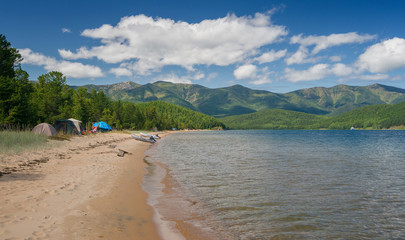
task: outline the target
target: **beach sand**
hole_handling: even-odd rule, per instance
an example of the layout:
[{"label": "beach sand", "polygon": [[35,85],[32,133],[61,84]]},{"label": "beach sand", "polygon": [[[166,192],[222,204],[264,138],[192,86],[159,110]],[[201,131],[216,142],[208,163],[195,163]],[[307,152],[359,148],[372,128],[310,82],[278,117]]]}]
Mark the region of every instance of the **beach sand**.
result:
[{"label": "beach sand", "polygon": [[[69,141],[51,141],[54,146],[40,151],[10,155],[0,154],[0,172],[11,172],[0,177],[0,239],[146,239],[150,240],[161,239],[158,229],[153,220],[154,212],[153,208],[147,204],[147,194],[142,190],[141,183],[145,173],[144,152],[150,144],[136,141],[127,134],[115,133],[105,133],[78,137],[74,137]],[[122,157],[116,156],[120,148],[128,152]]]}]

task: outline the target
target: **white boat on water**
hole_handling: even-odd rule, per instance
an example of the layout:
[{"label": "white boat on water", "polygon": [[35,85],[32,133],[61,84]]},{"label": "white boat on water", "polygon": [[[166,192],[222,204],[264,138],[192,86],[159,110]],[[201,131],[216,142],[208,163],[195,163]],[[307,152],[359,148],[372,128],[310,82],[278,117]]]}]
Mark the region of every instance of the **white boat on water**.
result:
[{"label": "white boat on water", "polygon": [[150,137],[148,138],[153,137],[155,139],[160,139],[160,137],[156,134],[157,135],[153,135],[146,133],[141,132],[140,135],[144,137]]},{"label": "white boat on water", "polygon": [[349,129],[351,130],[355,130],[355,128],[353,126]]},{"label": "white boat on water", "polygon": [[153,138],[147,138],[143,137],[133,134],[130,135],[137,140],[145,142],[154,143],[157,141]]}]

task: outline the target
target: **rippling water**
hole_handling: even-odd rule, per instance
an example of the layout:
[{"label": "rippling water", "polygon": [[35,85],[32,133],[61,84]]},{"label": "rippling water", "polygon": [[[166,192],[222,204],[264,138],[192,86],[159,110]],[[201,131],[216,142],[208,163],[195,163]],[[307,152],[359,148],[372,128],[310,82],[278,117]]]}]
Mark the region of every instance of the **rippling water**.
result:
[{"label": "rippling water", "polygon": [[[201,221],[216,231],[223,231],[231,239],[396,239],[405,237],[405,131],[289,131],[237,131],[191,132],[173,134],[161,140],[158,145],[148,152],[148,161],[167,165],[168,171],[177,184],[172,186],[179,193],[177,197],[197,203],[185,205],[205,217]],[[156,178],[152,170],[145,180]]]}]

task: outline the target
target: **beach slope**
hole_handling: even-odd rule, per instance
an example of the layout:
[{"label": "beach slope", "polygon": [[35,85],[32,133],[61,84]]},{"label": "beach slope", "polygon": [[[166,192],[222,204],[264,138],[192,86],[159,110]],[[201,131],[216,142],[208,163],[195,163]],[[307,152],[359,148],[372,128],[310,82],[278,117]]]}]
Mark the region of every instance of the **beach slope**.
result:
[{"label": "beach slope", "polygon": [[[69,141],[50,141],[55,146],[39,151],[10,155],[0,154],[0,172],[11,172],[0,177],[0,239],[139,239],[161,239],[153,219],[153,209],[147,203],[147,194],[142,190],[141,183],[145,173],[144,152],[150,144],[136,141],[128,134],[114,133],[106,133],[73,138]],[[120,149],[129,152],[122,157],[116,156]]]}]

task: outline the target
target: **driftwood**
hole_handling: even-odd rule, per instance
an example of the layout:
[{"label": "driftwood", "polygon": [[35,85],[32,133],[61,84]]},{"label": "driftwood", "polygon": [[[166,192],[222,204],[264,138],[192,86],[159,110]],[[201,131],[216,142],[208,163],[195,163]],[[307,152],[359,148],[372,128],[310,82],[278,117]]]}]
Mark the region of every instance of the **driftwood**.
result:
[{"label": "driftwood", "polygon": [[120,149],[119,150],[119,151],[117,155],[117,156],[122,157],[127,153],[130,153],[124,150]]}]

